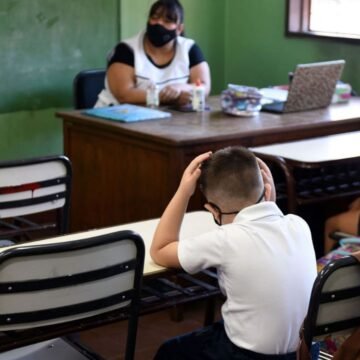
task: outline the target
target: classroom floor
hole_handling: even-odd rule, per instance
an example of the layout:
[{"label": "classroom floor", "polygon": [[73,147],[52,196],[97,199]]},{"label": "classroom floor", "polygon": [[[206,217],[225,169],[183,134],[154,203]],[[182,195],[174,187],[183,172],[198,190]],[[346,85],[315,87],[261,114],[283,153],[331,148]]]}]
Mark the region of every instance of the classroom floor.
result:
[{"label": "classroom floor", "polygon": [[[167,310],[139,317],[139,322],[136,349],[135,360],[151,360],[155,354],[161,343],[170,338],[202,327],[205,313],[205,303],[201,300],[200,302],[188,304],[184,307],[182,313],[183,317],[183,321],[175,321],[171,319],[171,310]],[[127,321],[122,322],[117,323],[94,329],[82,332],[80,336],[81,342],[98,353],[107,360],[124,360],[125,336],[127,329]],[[218,302],[216,308],[216,320],[220,320],[220,302]]]}]

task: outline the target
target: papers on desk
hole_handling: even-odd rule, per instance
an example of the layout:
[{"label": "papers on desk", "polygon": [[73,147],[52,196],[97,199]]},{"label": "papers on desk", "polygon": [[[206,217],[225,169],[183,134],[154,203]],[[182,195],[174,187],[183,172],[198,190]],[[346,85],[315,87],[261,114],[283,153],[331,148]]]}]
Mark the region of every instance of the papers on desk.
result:
[{"label": "papers on desk", "polygon": [[84,114],[104,119],[123,122],[132,122],[149,120],[166,118],[171,117],[171,113],[166,112],[155,109],[135,105],[125,104],[115,106],[98,108],[90,109],[83,111]]},{"label": "papers on desk", "polygon": [[262,100],[262,105],[264,104],[271,103],[275,101],[280,102],[285,102],[287,99],[288,94],[288,90],[277,88],[270,87],[268,88],[264,88],[260,89],[260,92],[263,97]]}]

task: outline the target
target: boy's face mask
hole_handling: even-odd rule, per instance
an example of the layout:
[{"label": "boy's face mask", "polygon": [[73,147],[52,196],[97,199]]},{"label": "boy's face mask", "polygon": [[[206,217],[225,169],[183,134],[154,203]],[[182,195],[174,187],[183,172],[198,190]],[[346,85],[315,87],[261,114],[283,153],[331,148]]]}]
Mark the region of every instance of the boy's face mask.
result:
[{"label": "boy's face mask", "polygon": [[159,24],[156,24],[152,25],[148,23],[147,25],[147,29],[146,33],[147,37],[153,46],[157,47],[161,47],[163,46],[177,37],[176,29],[172,30],[168,30],[163,26]]},{"label": "boy's face mask", "polygon": [[[222,224],[222,216],[225,215],[233,215],[238,214],[240,210],[228,212],[223,212],[220,208],[220,207],[215,204],[211,202],[206,202],[214,209],[215,213],[216,214],[213,214],[214,221],[217,225],[221,226]],[[264,188],[260,196],[256,202],[255,204],[257,204],[261,202],[265,195],[265,188]]]}]

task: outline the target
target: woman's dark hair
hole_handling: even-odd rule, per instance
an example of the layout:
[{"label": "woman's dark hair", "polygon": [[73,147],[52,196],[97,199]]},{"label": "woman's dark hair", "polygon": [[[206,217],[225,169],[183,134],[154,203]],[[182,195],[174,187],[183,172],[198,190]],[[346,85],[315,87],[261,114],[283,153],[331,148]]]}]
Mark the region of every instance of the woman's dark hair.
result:
[{"label": "woman's dark hair", "polygon": [[184,12],[183,8],[181,4],[178,0],[158,0],[151,6],[149,14],[149,18],[159,13],[163,15],[168,19],[172,21],[177,23],[178,22],[183,23],[184,21]]}]

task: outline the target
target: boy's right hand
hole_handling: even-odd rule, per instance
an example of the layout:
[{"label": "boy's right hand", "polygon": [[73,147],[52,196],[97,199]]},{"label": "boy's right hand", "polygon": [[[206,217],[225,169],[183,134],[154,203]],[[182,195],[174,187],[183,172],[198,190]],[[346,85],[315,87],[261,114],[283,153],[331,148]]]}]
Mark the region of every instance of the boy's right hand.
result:
[{"label": "boy's right hand", "polygon": [[182,177],[178,190],[186,196],[190,198],[193,194],[195,192],[197,181],[200,176],[201,172],[201,164],[211,156],[212,152],[210,151],[198,156],[192,160],[185,170]]}]

